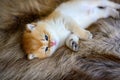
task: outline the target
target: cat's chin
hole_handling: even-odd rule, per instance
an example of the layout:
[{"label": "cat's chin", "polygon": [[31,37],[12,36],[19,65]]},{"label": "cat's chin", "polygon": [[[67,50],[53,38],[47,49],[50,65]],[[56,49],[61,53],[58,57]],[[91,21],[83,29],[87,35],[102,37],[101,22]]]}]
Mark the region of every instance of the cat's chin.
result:
[{"label": "cat's chin", "polygon": [[57,42],[56,45],[55,45],[51,47],[51,51],[50,55],[54,54],[55,52],[59,47],[57,46]]}]

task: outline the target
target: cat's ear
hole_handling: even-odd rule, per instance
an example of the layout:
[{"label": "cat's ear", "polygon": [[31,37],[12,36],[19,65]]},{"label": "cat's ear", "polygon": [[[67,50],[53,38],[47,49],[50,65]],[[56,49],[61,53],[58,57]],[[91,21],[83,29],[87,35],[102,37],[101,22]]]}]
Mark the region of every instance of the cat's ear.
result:
[{"label": "cat's ear", "polygon": [[35,25],[33,24],[27,24],[26,26],[27,30],[32,31],[35,29]]},{"label": "cat's ear", "polygon": [[36,55],[32,53],[30,54],[28,54],[27,57],[30,61],[31,60],[37,57],[36,56]]}]

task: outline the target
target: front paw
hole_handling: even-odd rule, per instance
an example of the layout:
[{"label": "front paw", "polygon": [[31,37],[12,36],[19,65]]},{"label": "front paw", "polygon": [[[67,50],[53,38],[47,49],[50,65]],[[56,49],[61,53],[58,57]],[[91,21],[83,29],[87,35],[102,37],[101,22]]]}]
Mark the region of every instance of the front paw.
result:
[{"label": "front paw", "polygon": [[73,51],[78,51],[80,47],[79,44],[72,39],[70,41],[70,46]]},{"label": "front paw", "polygon": [[86,34],[85,37],[86,35],[86,40],[89,40],[93,38],[93,36],[91,32],[87,31],[86,30]]},{"label": "front paw", "polygon": [[66,46],[69,48],[74,51],[78,51],[79,49],[79,37],[74,34],[71,34],[66,40]]}]

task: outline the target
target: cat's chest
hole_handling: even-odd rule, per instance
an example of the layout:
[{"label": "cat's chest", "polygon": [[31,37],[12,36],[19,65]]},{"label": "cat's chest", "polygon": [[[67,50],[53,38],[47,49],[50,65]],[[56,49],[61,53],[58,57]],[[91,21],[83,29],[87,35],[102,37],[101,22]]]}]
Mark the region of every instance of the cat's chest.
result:
[{"label": "cat's chest", "polygon": [[70,34],[71,32],[66,28],[64,23],[60,22],[62,21],[61,20],[57,21],[52,24],[53,23],[49,24],[49,30],[51,30],[51,34],[52,32],[61,43],[60,45],[63,45],[66,39]]},{"label": "cat's chest", "polygon": [[57,49],[62,46],[65,45],[66,38],[70,35],[70,31],[65,28],[64,25],[64,24],[59,23],[55,22],[55,23],[50,22],[47,27],[47,31],[49,32],[51,37],[51,42],[53,39],[56,43],[56,47],[55,45],[54,49]]},{"label": "cat's chest", "polygon": [[67,38],[71,33],[71,32],[64,27],[61,27],[57,29],[56,32],[59,38],[60,42],[59,46],[60,44],[60,46],[64,45]]},{"label": "cat's chest", "polygon": [[56,35],[57,33],[59,37],[64,39],[65,38],[70,34],[70,31],[67,29],[66,28],[64,24],[59,24],[55,26],[54,25],[54,29],[56,33]]}]

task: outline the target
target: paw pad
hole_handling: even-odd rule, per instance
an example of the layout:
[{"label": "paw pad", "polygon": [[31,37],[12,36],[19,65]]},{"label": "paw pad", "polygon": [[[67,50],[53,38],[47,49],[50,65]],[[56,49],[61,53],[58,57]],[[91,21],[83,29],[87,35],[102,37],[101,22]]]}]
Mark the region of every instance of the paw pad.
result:
[{"label": "paw pad", "polygon": [[79,48],[79,44],[72,40],[71,41],[71,47],[73,50],[74,51],[78,51],[80,47]]}]

